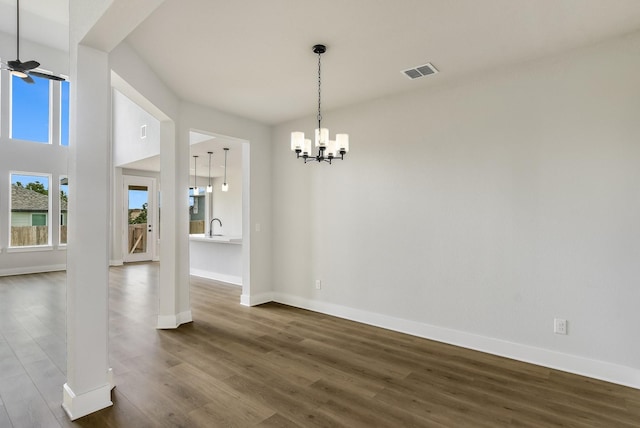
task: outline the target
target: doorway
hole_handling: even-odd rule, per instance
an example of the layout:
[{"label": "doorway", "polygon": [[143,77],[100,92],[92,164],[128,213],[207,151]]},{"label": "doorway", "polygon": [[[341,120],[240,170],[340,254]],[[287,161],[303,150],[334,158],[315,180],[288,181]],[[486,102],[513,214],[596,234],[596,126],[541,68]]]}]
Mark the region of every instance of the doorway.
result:
[{"label": "doorway", "polygon": [[154,178],[133,176],[123,176],[123,205],[125,212],[123,216],[123,262],[131,262],[150,261],[154,259],[156,236],[156,224],[155,220],[157,210],[154,196],[156,184]]}]

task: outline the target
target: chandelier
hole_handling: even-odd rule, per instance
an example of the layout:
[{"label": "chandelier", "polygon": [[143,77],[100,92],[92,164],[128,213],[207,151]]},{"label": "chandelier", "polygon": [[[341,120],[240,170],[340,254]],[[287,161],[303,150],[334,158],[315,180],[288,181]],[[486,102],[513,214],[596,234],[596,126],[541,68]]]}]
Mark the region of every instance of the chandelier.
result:
[{"label": "chandelier", "polygon": [[291,132],[291,150],[295,152],[297,158],[303,159],[305,164],[309,161],[325,162],[332,163],[332,160],[339,159],[343,160],[345,155],[349,150],[349,139],[348,134],[336,134],[335,140],[329,140],[329,130],[326,128],[322,128],[321,101],[321,55],[326,52],[326,46],[319,44],[312,47],[313,52],[318,55],[318,112],[317,117],[318,123],[318,127],[315,131],[315,146],[318,150],[317,155],[312,155],[311,150],[311,139],[305,139],[304,132]]}]

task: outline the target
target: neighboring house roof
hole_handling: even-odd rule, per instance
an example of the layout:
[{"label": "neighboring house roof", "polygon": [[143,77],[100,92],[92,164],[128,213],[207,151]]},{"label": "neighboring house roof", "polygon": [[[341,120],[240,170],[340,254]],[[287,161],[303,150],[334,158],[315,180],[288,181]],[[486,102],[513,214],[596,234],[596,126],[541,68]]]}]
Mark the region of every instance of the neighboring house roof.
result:
[{"label": "neighboring house roof", "polygon": [[[16,212],[36,212],[40,211],[47,212],[49,207],[49,203],[48,196],[20,186],[12,185],[11,188],[11,211]],[[63,200],[61,202],[61,211],[67,211],[67,202]]]}]

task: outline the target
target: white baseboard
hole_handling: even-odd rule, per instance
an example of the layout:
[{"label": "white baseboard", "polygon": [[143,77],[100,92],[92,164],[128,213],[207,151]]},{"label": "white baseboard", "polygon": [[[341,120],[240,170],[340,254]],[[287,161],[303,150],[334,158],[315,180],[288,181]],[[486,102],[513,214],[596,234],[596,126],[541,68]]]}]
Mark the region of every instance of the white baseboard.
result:
[{"label": "white baseboard", "polygon": [[190,275],[196,276],[234,285],[242,286],[242,276],[229,275],[208,271],[197,269],[190,269]]},{"label": "white baseboard", "polygon": [[158,315],[157,329],[176,329],[179,325],[193,321],[192,316],[191,309],[174,315]]},{"label": "white baseboard", "polygon": [[57,264],[55,265],[33,266],[16,268],[4,269],[0,269],[0,276],[7,276],[27,274],[40,273],[47,272],[62,271],[66,270],[66,264]]},{"label": "white baseboard", "polygon": [[177,315],[177,319],[178,325],[191,322],[193,321],[191,309],[187,311],[183,311]]},{"label": "white baseboard", "polygon": [[248,306],[254,306],[262,304],[269,302],[274,301],[274,297],[273,293],[260,293],[262,294],[255,295],[241,294],[241,305]]},{"label": "white baseboard", "polygon": [[618,384],[633,388],[640,389],[640,370],[624,366],[555,351],[473,334],[465,332],[397,318],[334,304],[307,299],[282,293],[273,293],[273,301],[363,323],[428,339],[542,366]]},{"label": "white baseboard", "polygon": [[108,383],[103,386],[91,391],[78,395],[74,393],[66,382],[63,387],[63,402],[62,407],[72,421],[97,411],[113,405],[111,398],[111,385]]}]

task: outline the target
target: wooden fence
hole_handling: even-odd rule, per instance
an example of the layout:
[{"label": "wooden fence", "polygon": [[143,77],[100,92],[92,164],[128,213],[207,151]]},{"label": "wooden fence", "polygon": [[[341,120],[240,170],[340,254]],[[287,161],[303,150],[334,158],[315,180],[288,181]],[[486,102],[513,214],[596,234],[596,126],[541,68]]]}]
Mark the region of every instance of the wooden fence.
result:
[{"label": "wooden fence", "polygon": [[[11,246],[25,246],[44,245],[48,245],[48,226],[11,226]],[[66,226],[65,228],[65,239],[66,237]]]},{"label": "wooden fence", "polygon": [[201,234],[205,233],[205,229],[204,220],[197,220],[193,221],[190,221],[190,227],[189,234]]},{"label": "wooden fence", "polygon": [[128,241],[129,245],[128,250],[129,254],[142,253],[147,252],[147,223],[141,224],[129,224],[128,233]]}]

